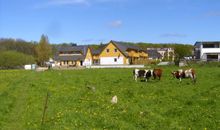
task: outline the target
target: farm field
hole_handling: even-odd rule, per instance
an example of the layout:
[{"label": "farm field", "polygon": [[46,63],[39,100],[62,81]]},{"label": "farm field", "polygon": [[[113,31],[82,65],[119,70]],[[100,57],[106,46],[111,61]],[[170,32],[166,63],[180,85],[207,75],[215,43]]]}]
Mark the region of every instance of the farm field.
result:
[{"label": "farm field", "polygon": [[[5,130],[31,130],[35,129],[56,130],[65,130],[82,129],[86,130],[93,129],[140,129],[163,130],[206,130],[220,130],[220,67],[209,67],[207,66],[195,67],[197,74],[197,82],[195,85],[188,79],[184,79],[181,83],[176,79],[171,76],[171,71],[179,68],[173,66],[171,67],[160,67],[164,71],[161,81],[151,79],[150,82],[135,82],[132,78],[132,69],[96,69],[74,70],[37,72],[33,71],[17,70],[0,70],[0,129]],[[48,105],[46,112],[45,120],[42,125],[41,122],[47,92],[49,92]],[[118,104],[111,104],[111,99],[115,94],[118,98]]]}]

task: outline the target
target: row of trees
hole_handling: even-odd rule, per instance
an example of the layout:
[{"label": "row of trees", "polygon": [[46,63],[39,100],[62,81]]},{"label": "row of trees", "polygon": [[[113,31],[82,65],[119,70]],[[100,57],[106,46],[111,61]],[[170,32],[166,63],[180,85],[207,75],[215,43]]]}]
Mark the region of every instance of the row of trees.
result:
[{"label": "row of trees", "polygon": [[17,39],[0,39],[0,69],[18,68],[21,67],[26,64],[31,64],[36,63],[41,66],[43,66],[45,61],[48,61],[49,57],[53,56],[52,51],[52,47],[49,43],[48,37],[46,35],[42,35],[40,40],[39,43],[35,42],[27,42],[23,40]]},{"label": "row of trees", "polygon": [[192,55],[193,47],[194,49],[193,45],[187,44],[179,44],[175,43],[171,44],[170,43],[166,44],[161,44],[145,43],[137,43],[138,46],[143,48],[147,48],[145,49],[150,48],[173,48],[175,52],[175,58],[180,59],[184,58],[184,56],[190,56]]},{"label": "row of trees", "polygon": [[[28,64],[37,63],[38,65],[43,66],[46,60],[47,62],[49,58],[54,56],[56,52],[57,47],[61,45],[70,45],[68,44],[49,44],[49,40],[47,36],[46,35],[42,35],[39,42],[32,42],[34,41],[29,42],[19,39],[0,39],[0,69],[5,68],[15,68],[20,67],[26,64]],[[175,57],[177,61],[185,56],[186,56],[192,55],[193,46],[188,44],[163,44],[143,43],[126,43],[138,46],[145,49],[150,48],[167,48],[169,47],[174,48],[175,52]],[[97,45],[96,43],[95,45],[91,45],[92,48],[96,49],[103,45],[104,44]]]}]

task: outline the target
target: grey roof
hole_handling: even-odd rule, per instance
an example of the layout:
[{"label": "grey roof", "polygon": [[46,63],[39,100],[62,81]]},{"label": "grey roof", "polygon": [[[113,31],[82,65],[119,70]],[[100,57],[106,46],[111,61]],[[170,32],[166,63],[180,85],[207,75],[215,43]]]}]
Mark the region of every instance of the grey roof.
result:
[{"label": "grey roof", "polygon": [[133,49],[139,51],[144,51],[144,50],[137,46],[131,45],[125,42],[111,41],[114,45],[115,44],[118,49],[126,56],[128,56],[127,52],[125,52],[129,49]]},{"label": "grey roof", "polygon": [[82,45],[78,46],[61,46],[58,48],[58,52],[67,52],[71,51],[76,52],[80,52],[84,55],[86,55],[88,47],[88,45]]},{"label": "grey roof", "polygon": [[204,44],[220,44],[220,41],[197,41],[194,45],[194,46]]},{"label": "grey roof", "polygon": [[172,48],[167,47],[165,48],[147,48],[147,50],[151,50],[162,51],[167,51],[169,49],[174,49]]},{"label": "grey roof", "polygon": [[156,58],[162,58],[162,55],[161,54],[156,51],[158,50],[147,50],[146,52],[148,53],[148,57],[151,58],[155,59]]},{"label": "grey roof", "polygon": [[100,49],[94,50],[93,48],[92,53],[94,55],[99,55],[100,54],[102,50]]},{"label": "grey roof", "polygon": [[[67,60],[72,61],[81,60],[85,59],[86,54],[88,49],[88,46],[87,45],[73,46],[67,45],[69,46],[59,46],[57,53],[54,58],[56,61],[63,61],[61,60],[65,61],[69,61]],[[83,55],[79,55],[65,56],[59,56],[59,52],[71,52],[69,51],[75,52],[79,52]]]},{"label": "grey roof", "polygon": [[92,55],[99,55],[106,46],[108,44],[102,44],[104,45],[100,45],[98,49],[91,48],[91,51]]},{"label": "grey roof", "polygon": [[75,56],[56,56],[54,57],[55,61],[71,61],[84,60],[85,58],[85,56],[81,55],[77,56],[79,55]]}]

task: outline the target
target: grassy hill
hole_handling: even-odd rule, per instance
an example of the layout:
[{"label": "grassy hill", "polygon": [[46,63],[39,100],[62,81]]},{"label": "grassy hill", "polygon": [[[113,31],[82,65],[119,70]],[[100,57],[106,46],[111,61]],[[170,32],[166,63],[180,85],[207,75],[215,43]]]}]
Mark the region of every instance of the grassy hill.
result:
[{"label": "grassy hill", "polygon": [[[161,81],[156,80],[152,80],[148,83],[144,82],[135,82],[132,78],[132,69],[91,69],[63,71],[55,71],[39,72],[19,70],[0,70],[0,129],[4,130],[45,129],[57,130],[88,129],[166,129],[183,130],[189,129],[202,130],[206,128],[209,130],[215,130],[220,129],[220,80],[220,67],[195,67],[197,74],[197,84],[193,85],[190,80],[186,79],[179,83],[178,79],[173,79],[170,72],[178,68],[174,67],[163,67],[164,73]],[[46,113],[45,122],[41,126],[41,120],[47,92],[49,92],[48,106]],[[109,102],[114,95],[118,95],[118,103],[113,105]]]}]

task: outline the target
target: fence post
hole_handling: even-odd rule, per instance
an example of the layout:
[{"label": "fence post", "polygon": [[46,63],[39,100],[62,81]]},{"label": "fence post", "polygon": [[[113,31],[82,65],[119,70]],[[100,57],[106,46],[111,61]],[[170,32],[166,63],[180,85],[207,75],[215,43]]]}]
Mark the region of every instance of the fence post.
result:
[{"label": "fence post", "polygon": [[47,103],[48,105],[49,92],[47,92],[47,93],[44,106],[42,118],[41,122],[41,126],[43,126],[46,112],[47,107],[48,109]]}]

